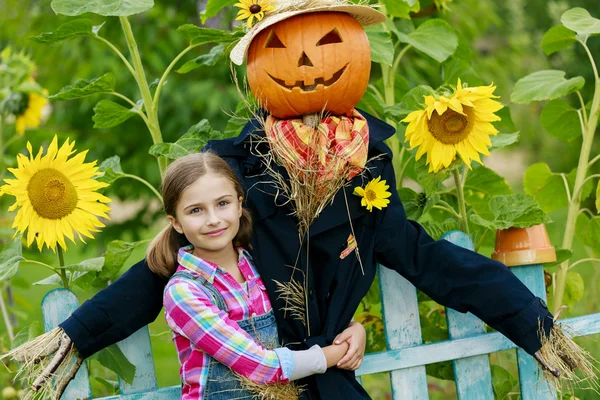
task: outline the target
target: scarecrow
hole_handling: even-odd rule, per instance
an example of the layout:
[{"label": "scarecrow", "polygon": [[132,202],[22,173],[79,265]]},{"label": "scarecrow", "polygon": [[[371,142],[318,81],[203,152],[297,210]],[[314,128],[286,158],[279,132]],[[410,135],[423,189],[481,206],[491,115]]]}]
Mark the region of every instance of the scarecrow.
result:
[{"label": "scarecrow", "polygon": [[[577,347],[551,315],[543,301],[532,294],[504,265],[445,241],[434,241],[419,224],[408,220],[397,192],[390,150],[383,141],[395,134],[395,128],[355,108],[368,86],[371,62],[369,41],[363,27],[384,22],[385,16],[370,6],[353,4],[345,0],[241,0],[238,20],[247,20],[248,31],[231,52],[231,60],[240,66],[246,59],[248,85],[261,108],[237,138],[213,141],[206,148],[228,160],[247,188],[246,205],[254,215],[253,256],[276,312],[281,340],[292,349],[306,349],[315,344],[326,346],[348,325],[359,303],[372,285],[377,263],[395,270],[440,304],[474,314],[528,352],[554,375],[570,372],[572,366],[585,366],[584,351]],[[31,362],[56,352],[53,362],[34,380],[33,391],[50,382],[56,368],[70,364],[66,380],[74,375],[82,360],[153,321],[161,310],[164,281],[151,273],[142,260],[130,268],[122,277],[81,306],[59,328],[10,353],[17,360]],[[333,368],[324,374],[307,378],[304,399],[364,399],[369,397],[350,371]]]}]

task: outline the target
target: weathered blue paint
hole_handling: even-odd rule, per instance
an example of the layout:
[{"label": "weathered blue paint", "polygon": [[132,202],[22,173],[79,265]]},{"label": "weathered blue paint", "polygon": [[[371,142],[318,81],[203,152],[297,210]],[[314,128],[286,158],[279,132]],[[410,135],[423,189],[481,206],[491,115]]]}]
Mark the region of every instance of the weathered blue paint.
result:
[{"label": "weathered blue paint", "polygon": [[[467,399],[480,400],[493,399],[494,397],[489,358],[488,354],[484,355],[460,359],[453,361],[455,381],[458,399],[462,400]],[[448,307],[446,310],[448,330],[450,339],[460,339],[485,334],[484,323],[479,319],[470,313],[464,314],[456,311]],[[452,231],[443,235],[442,238],[449,241],[454,244],[470,250],[474,250],[474,244],[470,236],[461,231]]]},{"label": "weathered blue paint", "polygon": [[[545,381],[541,379],[537,361],[525,351],[521,349],[517,349],[517,356],[519,368],[519,376],[522,398],[526,399],[553,400],[557,398],[556,393]],[[532,292],[535,295],[546,301],[546,290],[545,286],[543,265],[535,265],[523,266],[511,268],[513,272]]]},{"label": "weathered blue paint", "polygon": [[154,368],[154,364],[148,327],[146,326],[117,344],[123,353],[130,362],[136,366],[134,381],[131,385],[119,377],[119,386],[122,394],[128,394],[152,391],[157,389],[156,376]]},{"label": "weathered blue paint", "polygon": [[[54,289],[47,293],[42,301],[42,309],[45,331],[47,332],[57,327],[62,321],[66,320],[79,305],[78,299],[74,293],[66,289]],[[84,362],[75,377],[67,387],[61,399],[90,399],[92,395],[89,380],[88,366]]]},{"label": "weathered blue paint", "polygon": [[[400,349],[420,345],[422,340],[417,297],[415,287],[409,282],[394,271],[381,267],[379,267],[379,280],[382,299],[382,311],[388,349]],[[407,399],[424,400],[428,399],[426,372],[423,364],[408,369],[397,371],[388,368],[387,371],[391,371],[392,396],[396,399]]]},{"label": "weathered blue paint", "polygon": [[124,395],[105,397],[97,400],[179,400],[181,395],[181,386],[172,386],[174,387],[163,388],[148,392]]}]

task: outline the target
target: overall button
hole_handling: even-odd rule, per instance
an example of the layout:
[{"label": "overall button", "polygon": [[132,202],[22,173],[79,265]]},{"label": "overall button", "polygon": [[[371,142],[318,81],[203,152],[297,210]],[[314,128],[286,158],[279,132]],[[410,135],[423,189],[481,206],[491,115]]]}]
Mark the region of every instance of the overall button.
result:
[{"label": "overall button", "polygon": [[539,298],[539,303],[540,301],[541,306],[547,309],[547,304],[543,299]]}]

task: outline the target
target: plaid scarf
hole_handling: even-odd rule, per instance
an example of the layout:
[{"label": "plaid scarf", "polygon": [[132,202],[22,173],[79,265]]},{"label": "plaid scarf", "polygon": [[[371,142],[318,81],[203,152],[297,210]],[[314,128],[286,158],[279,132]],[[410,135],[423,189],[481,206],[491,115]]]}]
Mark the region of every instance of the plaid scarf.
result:
[{"label": "plaid scarf", "polygon": [[288,172],[294,171],[301,179],[308,173],[316,173],[316,184],[337,177],[343,177],[348,180],[361,173],[366,164],[368,152],[369,130],[366,120],[357,110],[352,110],[347,115],[337,116],[329,116],[321,120],[317,129],[305,125],[301,119],[293,119],[279,120],[272,116],[268,116],[265,127],[266,134],[272,149],[280,158]]}]

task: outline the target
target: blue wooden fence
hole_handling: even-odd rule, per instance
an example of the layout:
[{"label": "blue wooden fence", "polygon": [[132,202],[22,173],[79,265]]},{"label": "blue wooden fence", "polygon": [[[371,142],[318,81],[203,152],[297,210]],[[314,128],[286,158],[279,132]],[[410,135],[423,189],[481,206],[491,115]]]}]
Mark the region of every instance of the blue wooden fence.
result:
[{"label": "blue wooden fence", "polygon": [[[489,360],[489,353],[517,348],[514,344],[499,333],[485,333],[483,323],[471,314],[462,314],[450,309],[446,309],[450,340],[422,345],[416,288],[395,272],[385,268],[380,268],[379,275],[383,307],[383,314],[388,351],[366,355],[361,367],[357,372],[358,377],[374,373],[389,372],[391,377],[393,400],[419,400],[428,399],[425,365],[445,361],[453,361],[458,399],[463,400],[487,400],[494,399]],[[157,389],[156,379],[148,329],[144,328],[117,344],[125,355],[137,368],[132,386],[121,379],[119,383],[121,395],[102,398],[106,400],[175,400],[180,398],[180,386]],[[539,379],[536,361],[521,349],[517,349],[520,387],[523,400],[549,400],[557,398],[555,393]],[[45,330],[50,331],[69,316],[78,306],[78,300],[72,292],[64,289],[57,289],[48,293],[42,302]],[[546,299],[542,265],[532,265],[512,268],[513,272],[540,298]],[[88,373],[85,362],[75,378],[68,387],[61,399],[92,399]],[[579,337],[600,332],[600,313],[561,321],[571,326]],[[444,239],[473,250],[473,244],[469,237],[461,232],[449,232]]]}]

